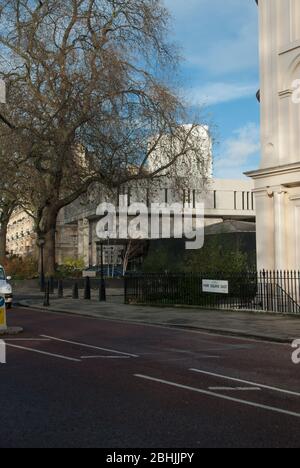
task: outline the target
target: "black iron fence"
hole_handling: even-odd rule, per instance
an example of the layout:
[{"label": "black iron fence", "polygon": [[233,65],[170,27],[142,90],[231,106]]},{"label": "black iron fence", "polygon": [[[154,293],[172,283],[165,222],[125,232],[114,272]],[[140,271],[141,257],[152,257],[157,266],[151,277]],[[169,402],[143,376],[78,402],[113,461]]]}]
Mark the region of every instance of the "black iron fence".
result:
[{"label": "black iron fence", "polygon": [[260,272],[249,272],[234,274],[215,273],[183,274],[152,274],[129,276],[125,278],[125,303],[130,304],[135,303],[157,305],[183,305],[198,306],[204,308],[212,308],[263,311],[287,314],[300,314],[300,271],[262,271]]}]

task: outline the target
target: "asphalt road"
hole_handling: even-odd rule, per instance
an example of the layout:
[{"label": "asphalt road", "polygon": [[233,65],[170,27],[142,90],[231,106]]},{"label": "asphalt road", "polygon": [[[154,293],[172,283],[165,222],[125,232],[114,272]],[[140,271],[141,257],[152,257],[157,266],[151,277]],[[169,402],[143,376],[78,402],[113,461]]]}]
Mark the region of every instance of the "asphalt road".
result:
[{"label": "asphalt road", "polygon": [[25,334],[7,338],[7,364],[0,365],[0,395],[1,407],[0,430],[0,447],[59,447],[156,448],[243,447],[300,447],[300,366],[292,364],[290,346],[154,326],[109,321],[15,308],[9,315],[9,324],[25,326]]}]

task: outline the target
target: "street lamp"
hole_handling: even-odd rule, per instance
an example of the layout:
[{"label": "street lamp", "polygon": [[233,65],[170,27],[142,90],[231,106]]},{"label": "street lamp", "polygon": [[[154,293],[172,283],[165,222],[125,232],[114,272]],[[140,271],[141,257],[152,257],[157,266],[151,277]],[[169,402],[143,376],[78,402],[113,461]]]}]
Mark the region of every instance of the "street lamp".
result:
[{"label": "street lamp", "polygon": [[100,287],[100,291],[99,298],[101,302],[106,302],[106,287],[104,278],[104,274],[103,267],[104,267],[103,262],[103,243],[101,240],[100,246],[101,264],[101,274]]},{"label": "street lamp", "polygon": [[39,245],[40,251],[40,288],[41,292],[44,292],[45,290],[45,284],[44,265],[44,251],[45,239],[43,238],[39,238],[37,242],[38,247]]}]

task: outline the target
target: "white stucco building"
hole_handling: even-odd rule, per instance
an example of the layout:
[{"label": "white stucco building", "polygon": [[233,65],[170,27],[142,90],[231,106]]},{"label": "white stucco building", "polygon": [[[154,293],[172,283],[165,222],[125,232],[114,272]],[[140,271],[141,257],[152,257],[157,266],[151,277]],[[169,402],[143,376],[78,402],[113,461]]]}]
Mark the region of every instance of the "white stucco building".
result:
[{"label": "white stucco building", "polygon": [[[35,231],[34,218],[22,209],[18,208],[12,213],[7,229],[6,248],[8,255],[12,256],[16,255],[21,257],[32,256],[36,258],[38,257],[37,238]],[[56,256],[58,264],[62,263],[65,258],[77,256],[77,244],[78,236],[77,232],[72,225],[65,224],[64,219],[64,210],[61,211],[58,217],[56,236]]]},{"label": "white stucco building", "polygon": [[36,237],[34,233],[34,223],[33,218],[28,215],[25,211],[20,209],[16,209],[12,215],[9,222],[7,230],[7,244],[6,248],[9,255],[17,255],[22,256],[31,255],[34,251],[34,246]]},{"label": "white stucco building", "polygon": [[260,168],[246,174],[255,181],[255,196],[257,227],[257,244],[258,268],[272,270],[290,270],[299,269],[300,265],[300,105],[293,102],[294,81],[300,78],[300,0],[258,0],[260,34],[259,38],[261,85],[260,89],[261,121],[261,140],[262,156]]}]

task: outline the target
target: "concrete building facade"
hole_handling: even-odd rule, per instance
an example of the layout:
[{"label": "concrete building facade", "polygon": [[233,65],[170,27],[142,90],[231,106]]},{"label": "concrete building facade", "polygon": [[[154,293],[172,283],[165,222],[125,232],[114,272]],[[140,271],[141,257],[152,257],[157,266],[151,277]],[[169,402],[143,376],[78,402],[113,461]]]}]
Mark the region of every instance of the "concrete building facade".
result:
[{"label": "concrete building facade", "polygon": [[[124,193],[128,195],[129,203],[143,202],[149,205],[153,203],[171,203],[178,202],[193,209],[198,202],[204,202],[205,212],[205,225],[217,224],[229,219],[255,222],[255,200],[252,192],[253,184],[251,180],[233,180],[211,179],[205,189],[193,188],[176,191],[171,188],[156,188],[152,190],[141,187],[126,187]],[[78,233],[78,244],[77,257],[84,259],[85,266],[94,266],[99,264],[99,239],[96,233],[96,226],[99,219],[96,214],[97,205],[103,200],[96,199],[91,203],[85,206],[79,201],[75,204],[71,205],[64,210],[64,223],[73,227],[74,232]],[[120,253],[124,244],[121,239],[120,242],[106,242],[104,248],[104,263],[111,263],[111,259],[115,256],[115,263],[120,265],[121,261]],[[114,253],[111,251],[114,245]]]},{"label": "concrete building facade", "polygon": [[295,102],[294,97],[296,80],[300,80],[300,0],[258,0],[259,20],[260,68],[261,80],[260,95],[261,117],[261,147],[262,155],[260,169],[246,173],[256,182],[254,191],[256,209],[257,229],[257,252],[259,269],[278,270],[290,270],[299,269],[300,265],[300,110],[300,104]]}]

